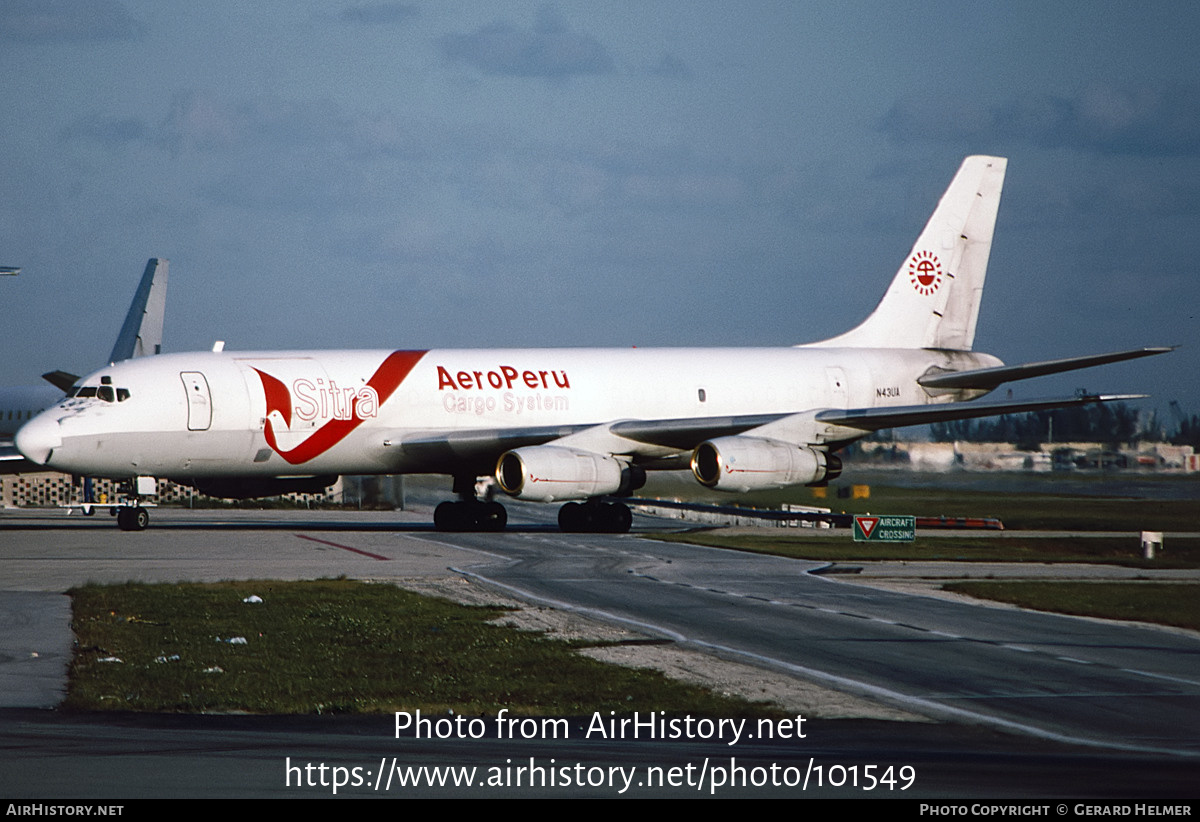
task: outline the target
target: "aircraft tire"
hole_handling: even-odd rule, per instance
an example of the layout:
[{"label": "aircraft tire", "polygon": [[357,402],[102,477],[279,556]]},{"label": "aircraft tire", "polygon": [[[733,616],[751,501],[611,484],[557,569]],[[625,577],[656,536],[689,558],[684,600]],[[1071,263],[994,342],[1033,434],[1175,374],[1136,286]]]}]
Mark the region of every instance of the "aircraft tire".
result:
[{"label": "aircraft tire", "polygon": [[117,514],[117,524],[120,529],[126,531],[140,531],[145,530],[149,522],[149,515],[147,509],[140,507],[123,507],[118,509]]},{"label": "aircraft tire", "polygon": [[507,510],[498,502],[460,501],[446,501],[436,506],[434,514],[434,523],[437,530],[453,532],[469,532],[474,531],[497,532],[505,530],[507,522]]},{"label": "aircraft tire", "polygon": [[632,513],[629,507],[622,503],[612,503],[607,518],[611,527],[610,530],[613,533],[629,533],[632,523]]},{"label": "aircraft tire", "polygon": [[571,502],[560,507],[558,518],[560,530],[569,533],[628,533],[632,523],[632,514],[629,508],[622,503],[606,503],[590,502],[583,504]]},{"label": "aircraft tire", "polygon": [[507,523],[507,512],[503,505],[495,501],[482,504],[482,514],[479,518],[479,522],[480,530],[496,532],[503,531]]},{"label": "aircraft tire", "polygon": [[451,531],[458,530],[455,526],[458,520],[455,508],[456,503],[445,501],[437,505],[434,512],[434,522],[436,530],[445,531]]},{"label": "aircraft tire", "polygon": [[558,514],[558,522],[561,531],[568,533],[575,533],[584,531],[586,516],[583,505],[573,502],[568,502],[561,507]]}]

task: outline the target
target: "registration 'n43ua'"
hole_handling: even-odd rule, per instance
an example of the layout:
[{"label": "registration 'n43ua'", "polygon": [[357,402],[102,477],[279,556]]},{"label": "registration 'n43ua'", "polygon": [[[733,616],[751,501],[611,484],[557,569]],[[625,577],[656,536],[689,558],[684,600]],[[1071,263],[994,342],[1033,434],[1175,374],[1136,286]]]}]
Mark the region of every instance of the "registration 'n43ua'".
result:
[{"label": "registration 'n43ua'", "polygon": [[15,442],[26,458],[59,471],[129,480],[120,525],[136,531],[149,519],[138,492],[153,491],[152,477],[166,477],[215,496],[242,498],[325,488],[341,474],[437,473],[450,476],[456,500],[439,505],[434,522],[443,529],[502,529],[508,517],[500,502],[476,498],[477,479],[487,475],[504,494],[523,500],[562,504],[558,521],[564,530],[627,531],[631,509],[620,501],[643,485],[647,471],[683,469],[708,488],[736,491],[825,483],[840,474],[839,448],[882,428],[1101,402],[1118,397],[1099,395],[988,403],[977,400],[1002,383],[1164,352],[1154,347],[1008,366],[972,347],[1006,165],[1004,158],[973,155],[965,160],[873,313],[855,328],[829,340],[781,348],[497,350],[371,350],[183,353],[117,363],[80,379],[71,394],[22,427]]}]

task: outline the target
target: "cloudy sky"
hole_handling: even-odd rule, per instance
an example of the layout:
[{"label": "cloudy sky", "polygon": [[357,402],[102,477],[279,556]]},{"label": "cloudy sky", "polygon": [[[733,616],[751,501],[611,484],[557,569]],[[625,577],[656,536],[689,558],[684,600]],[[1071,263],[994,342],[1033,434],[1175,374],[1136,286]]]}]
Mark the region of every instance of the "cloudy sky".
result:
[{"label": "cloudy sky", "polygon": [[229,349],[470,346],[785,345],[831,336],[858,322],[876,302],[965,154],[990,153],[1011,158],[976,344],[1010,363],[1159,343],[1185,345],[1170,356],[1016,385],[1018,397],[1091,390],[1150,391],[1162,415],[1173,398],[1200,413],[1200,349],[1196,334],[1200,249],[1200,73],[1194,52],[1200,5],[1181,2],[641,2],[161,2],[157,0],[3,0],[0,4],[0,264],[23,266],[20,277],[0,279],[5,331],[0,384],[28,384],[53,367],[85,372],[102,364],[148,256],[170,258],[166,350],[206,349],[221,338]]}]

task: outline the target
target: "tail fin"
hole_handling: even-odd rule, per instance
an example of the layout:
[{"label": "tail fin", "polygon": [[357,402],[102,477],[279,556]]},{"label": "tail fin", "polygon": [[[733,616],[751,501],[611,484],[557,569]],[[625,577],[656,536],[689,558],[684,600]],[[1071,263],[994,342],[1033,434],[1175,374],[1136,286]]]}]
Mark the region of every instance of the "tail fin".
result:
[{"label": "tail fin", "polygon": [[132,358],[157,354],[161,352],[165,309],[165,297],[168,275],[168,259],[150,258],[108,361],[113,363]]},{"label": "tail fin", "polygon": [[928,348],[971,350],[1007,161],[1001,157],[967,156],[877,308],[862,324],[837,337],[810,345],[819,347]]}]

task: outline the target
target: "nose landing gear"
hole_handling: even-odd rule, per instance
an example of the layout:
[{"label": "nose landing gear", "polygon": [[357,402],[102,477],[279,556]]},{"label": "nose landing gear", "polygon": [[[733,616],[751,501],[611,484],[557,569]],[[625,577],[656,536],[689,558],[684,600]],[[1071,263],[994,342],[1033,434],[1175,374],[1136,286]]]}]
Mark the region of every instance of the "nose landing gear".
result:
[{"label": "nose landing gear", "polygon": [[116,509],[117,524],[120,529],[126,531],[140,531],[145,530],[149,522],[149,515],[148,510],[140,505],[124,506]]},{"label": "nose landing gear", "polygon": [[143,497],[153,496],[157,491],[157,481],[152,477],[140,476],[122,483],[118,488],[119,497],[118,504],[109,510],[116,518],[118,527],[124,531],[141,531],[146,529],[149,523],[149,512],[147,506],[154,503],[143,503]]}]

